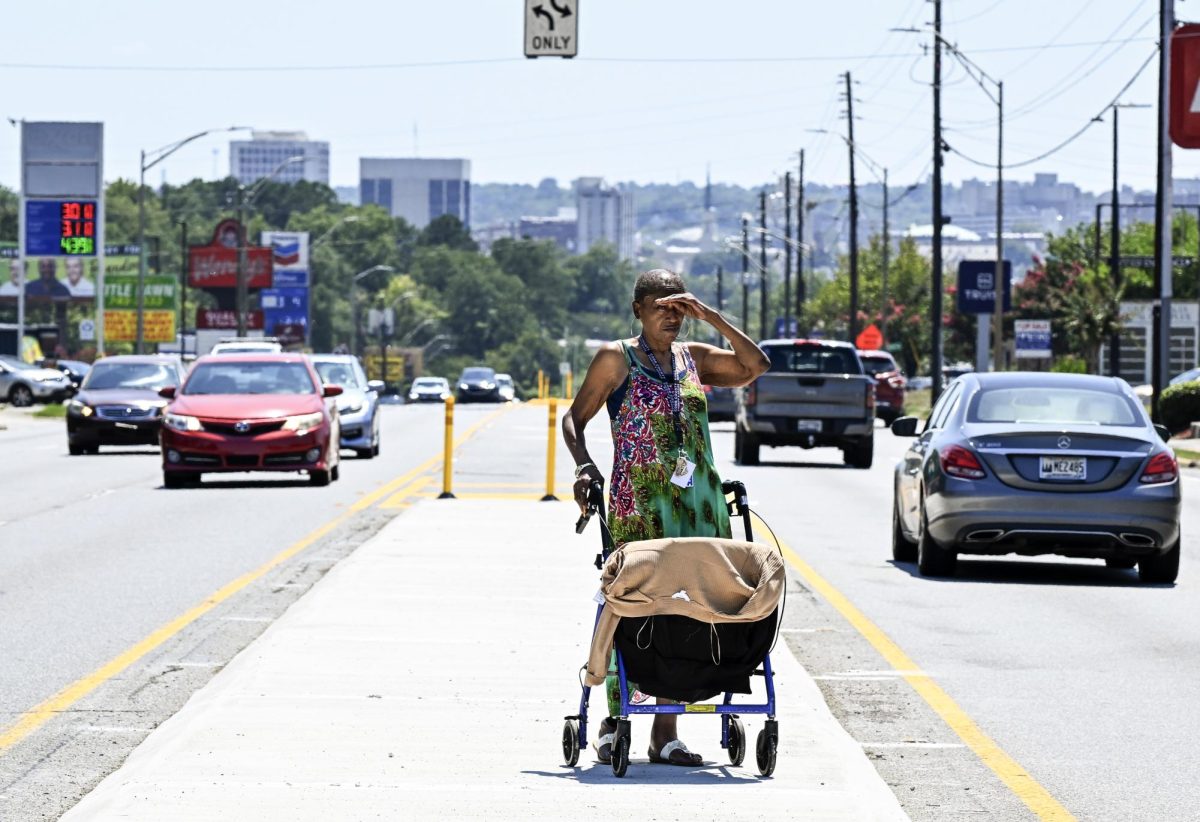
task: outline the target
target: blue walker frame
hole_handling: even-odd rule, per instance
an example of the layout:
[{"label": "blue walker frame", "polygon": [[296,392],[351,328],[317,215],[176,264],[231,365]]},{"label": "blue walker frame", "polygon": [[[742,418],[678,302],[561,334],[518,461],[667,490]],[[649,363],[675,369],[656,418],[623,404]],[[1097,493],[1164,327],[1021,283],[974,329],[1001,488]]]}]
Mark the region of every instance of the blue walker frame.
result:
[{"label": "blue walker frame", "polygon": [[[774,675],[769,653],[765,655],[761,668],[752,673],[765,679],[766,702],[751,704],[734,704],[734,693],[725,692],[722,704],[631,704],[623,655],[615,650],[620,700],[619,715],[613,718],[617,725],[612,745],[611,764],[615,776],[624,777],[629,761],[630,716],[642,714],[712,714],[721,716],[721,748],[728,751],[732,764],[740,765],[745,752],[745,733],[739,720],[740,714],[765,714],[767,719],[756,743],[756,757],[760,773],[765,777],[770,776],[774,770],[778,740]],[[591,687],[584,685],[582,689],[579,714],[565,717],[563,736],[564,759],[570,767],[577,763],[580,749],[587,749],[587,720]],[[613,549],[604,518],[603,492],[599,483],[594,483],[589,498],[588,512],[577,522],[576,531],[581,533],[592,515],[599,513],[601,517],[602,554],[596,556],[596,566],[600,569]],[[743,518],[746,541],[754,541],[747,495],[744,484],[739,481],[725,481],[722,485],[723,493],[734,497],[726,503],[731,514]],[[605,607],[602,603],[597,607],[593,635]]]}]

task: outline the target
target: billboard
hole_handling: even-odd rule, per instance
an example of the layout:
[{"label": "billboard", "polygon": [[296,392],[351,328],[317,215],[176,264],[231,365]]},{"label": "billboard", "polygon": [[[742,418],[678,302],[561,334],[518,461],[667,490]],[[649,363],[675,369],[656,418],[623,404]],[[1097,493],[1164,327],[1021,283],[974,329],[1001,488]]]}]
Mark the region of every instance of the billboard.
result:
[{"label": "billboard", "polygon": [[[958,312],[962,314],[992,314],[995,309],[995,278],[996,262],[987,260],[962,260],[958,266],[957,297]],[[1012,273],[1011,262],[1006,259],[1003,263],[1003,311],[1011,311]]]},{"label": "billboard", "polygon": [[[144,314],[143,326],[144,340],[148,342],[173,342],[176,338],[176,328],[178,284],[177,279],[170,275],[147,275],[143,292]],[[137,318],[137,274],[121,274],[106,274],[104,294],[105,298],[105,325],[106,337],[109,341],[136,342]]]},{"label": "billboard", "polygon": [[271,249],[273,270],[273,286],[278,287],[307,286],[309,265],[309,232],[266,231],[261,234],[262,245]]},{"label": "billboard", "polygon": [[[188,254],[189,263],[188,282],[191,287],[202,288],[236,288],[238,276],[238,248],[239,224],[237,220],[225,219],[217,225],[210,244],[190,246]],[[263,288],[272,286],[272,249],[258,246],[248,246],[246,250],[247,260],[247,288]]]},{"label": "billboard", "polygon": [[[204,330],[219,330],[236,331],[238,327],[237,312],[233,310],[217,309],[197,309],[196,328]],[[264,326],[264,317],[262,311],[251,310],[246,313],[246,328],[252,330],[262,330]]]},{"label": "billboard", "polygon": [[1051,320],[1016,320],[1014,324],[1015,340],[1015,356],[1019,359],[1043,359],[1052,357],[1051,339],[1052,333]]},{"label": "billboard", "polygon": [[[28,257],[23,261],[18,259],[15,245],[0,246],[0,301],[13,301],[18,296],[22,269],[25,273],[25,295],[28,300],[44,299],[77,302],[90,302],[95,298],[98,275],[98,265],[96,257]],[[111,246],[106,249],[106,274],[137,270],[136,246],[131,255],[129,247]]]}]

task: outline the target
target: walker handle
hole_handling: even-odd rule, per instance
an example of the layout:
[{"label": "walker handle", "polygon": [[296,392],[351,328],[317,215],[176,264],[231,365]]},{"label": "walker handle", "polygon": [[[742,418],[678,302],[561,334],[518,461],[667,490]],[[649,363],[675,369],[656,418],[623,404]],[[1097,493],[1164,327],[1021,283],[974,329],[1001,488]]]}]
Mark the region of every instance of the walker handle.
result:
[{"label": "walker handle", "polygon": [[586,510],[579,518],[575,526],[575,532],[579,534],[583,533],[591,517],[596,514],[603,502],[603,484],[598,481],[594,481],[589,485],[588,500]]}]

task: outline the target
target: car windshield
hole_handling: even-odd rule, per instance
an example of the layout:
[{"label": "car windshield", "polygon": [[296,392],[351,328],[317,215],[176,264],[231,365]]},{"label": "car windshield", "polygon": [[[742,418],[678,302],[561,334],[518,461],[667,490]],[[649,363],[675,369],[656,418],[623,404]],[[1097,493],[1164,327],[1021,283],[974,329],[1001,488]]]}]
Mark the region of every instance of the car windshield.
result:
[{"label": "car windshield", "polygon": [[0,361],[7,367],[18,371],[35,370],[39,367],[28,364],[21,360],[9,356],[0,357]]},{"label": "car windshield", "polygon": [[499,375],[496,377],[496,381],[498,384],[510,387],[513,386],[513,382],[510,376],[504,375]]},{"label": "car windshield", "polygon": [[885,358],[876,356],[877,357],[860,357],[865,374],[871,375],[898,370],[895,362],[889,357]]},{"label": "car windshield", "polygon": [[82,386],[82,390],[141,389],[156,391],[162,387],[178,385],[177,375],[174,369],[160,363],[136,363],[100,362],[95,365],[89,373]]},{"label": "car windshield", "polygon": [[461,379],[464,381],[477,380],[491,380],[494,376],[494,370],[486,368],[468,368],[463,371]]},{"label": "car windshield", "polygon": [[347,362],[327,361],[318,361],[314,364],[318,374],[324,383],[360,390],[364,388],[352,364]]},{"label": "car windshield", "polygon": [[210,362],[196,365],[187,381],[183,393],[187,395],[240,394],[303,394],[314,393],[315,388],[308,370],[304,364],[296,362],[240,362],[222,363]]},{"label": "car windshield", "polygon": [[277,347],[268,345],[248,345],[244,346],[221,346],[213,350],[214,354],[243,354],[274,353],[278,353],[279,349]]},{"label": "car windshield", "polygon": [[826,374],[863,374],[857,355],[848,348],[807,345],[798,346],[767,346],[766,351],[771,363],[769,371],[780,372]]},{"label": "car windshield", "polygon": [[1087,389],[1064,387],[1023,387],[983,389],[973,400],[967,415],[968,422],[979,423],[1054,424],[1128,426],[1142,424],[1136,408],[1129,399],[1119,394]]},{"label": "car windshield", "polygon": [[445,386],[445,380],[434,378],[419,378],[414,383],[414,388],[441,388]]}]

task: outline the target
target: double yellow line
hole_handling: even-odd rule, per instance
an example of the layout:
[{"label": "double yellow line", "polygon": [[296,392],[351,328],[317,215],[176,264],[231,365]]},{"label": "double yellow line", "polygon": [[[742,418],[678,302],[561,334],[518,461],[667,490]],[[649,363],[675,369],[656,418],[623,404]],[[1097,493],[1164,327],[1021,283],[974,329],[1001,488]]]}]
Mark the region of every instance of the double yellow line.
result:
[{"label": "double yellow line", "polygon": [[[1076,818],[976,724],[974,720],[885,633],[843,594],[786,544],[780,541],[779,546],[786,560],[812,589],[832,605],[885,659],[979,758],[1039,819],[1048,822],[1068,822]],[[760,526],[765,524],[755,516]]]},{"label": "double yellow line", "polygon": [[[408,484],[407,494],[421,487],[415,480],[437,467],[443,457],[437,455],[358,500],[345,511],[276,555],[259,567],[235,579],[215,592],[200,603],[159,628],[100,667],[69,685],[24,713],[10,726],[0,731],[0,755],[10,749],[57,715],[66,711],[108,680],[124,671],[210,611],[272,570],[314,544],[356,514],[368,508],[389,495],[399,496],[397,491]],[[456,439],[453,447],[458,448],[486,425],[509,408],[505,406],[479,420]]]}]

